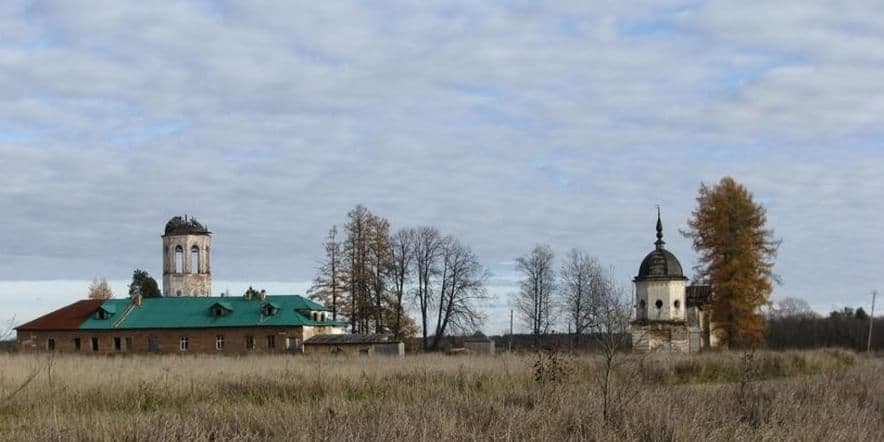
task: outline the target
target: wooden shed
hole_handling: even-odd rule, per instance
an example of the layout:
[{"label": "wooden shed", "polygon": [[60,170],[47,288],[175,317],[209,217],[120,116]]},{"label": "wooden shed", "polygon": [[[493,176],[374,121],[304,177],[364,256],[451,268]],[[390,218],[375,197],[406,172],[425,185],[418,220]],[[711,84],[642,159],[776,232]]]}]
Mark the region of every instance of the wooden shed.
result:
[{"label": "wooden shed", "polygon": [[358,354],[399,357],[404,356],[404,342],[393,340],[388,336],[381,334],[341,334],[337,335],[317,335],[312,337],[304,342],[304,354]]}]

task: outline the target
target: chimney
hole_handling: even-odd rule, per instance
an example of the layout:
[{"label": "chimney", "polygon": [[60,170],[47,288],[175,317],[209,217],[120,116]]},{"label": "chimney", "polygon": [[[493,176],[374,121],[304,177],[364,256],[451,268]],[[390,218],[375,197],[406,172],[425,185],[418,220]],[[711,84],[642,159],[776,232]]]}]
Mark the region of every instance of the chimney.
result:
[{"label": "chimney", "polygon": [[142,304],[143,298],[141,294],[140,293],[132,296],[132,304],[136,306],[141,306]]}]

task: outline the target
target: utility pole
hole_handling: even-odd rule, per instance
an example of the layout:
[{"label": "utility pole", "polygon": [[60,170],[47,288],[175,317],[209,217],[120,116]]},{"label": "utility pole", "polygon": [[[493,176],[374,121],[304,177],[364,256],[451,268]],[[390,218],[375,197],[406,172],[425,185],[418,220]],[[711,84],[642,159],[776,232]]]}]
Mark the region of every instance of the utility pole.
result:
[{"label": "utility pole", "polygon": [[874,314],[876,297],[878,293],[877,290],[873,290],[872,294],[873,296],[872,303],[871,312],[869,316],[869,330],[867,346],[867,352],[870,353],[871,349],[872,335],[874,318]]},{"label": "utility pole", "polygon": [[509,336],[508,351],[512,353],[513,333],[513,311],[511,308],[510,315],[510,331]]}]

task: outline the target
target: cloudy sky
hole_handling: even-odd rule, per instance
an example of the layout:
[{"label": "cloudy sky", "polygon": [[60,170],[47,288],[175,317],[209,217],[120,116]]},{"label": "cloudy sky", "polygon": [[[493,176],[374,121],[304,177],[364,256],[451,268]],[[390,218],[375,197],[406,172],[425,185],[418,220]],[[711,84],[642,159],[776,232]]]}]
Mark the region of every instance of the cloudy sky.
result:
[{"label": "cloudy sky", "polygon": [[432,224],[470,244],[494,273],[491,332],[503,328],[513,259],[541,241],[561,253],[580,246],[611,266],[626,285],[654,240],[655,205],[662,205],[669,246],[688,269],[696,256],[676,230],[685,226],[699,186],[732,174],[768,208],[769,222],[783,241],[775,270],[784,278],[773,297],[802,296],[823,312],[835,306],[868,304],[872,288],[884,288],[884,125],[884,5],[880,2],[793,1],[463,2],[149,2],[67,1],[2,2],[0,17],[0,318],[26,319],[84,296],[89,278],[107,276],[122,293],[134,267],[161,274],[160,235],[169,217],[187,213],[205,222],[214,233],[215,291],[253,284],[284,292],[300,291],[314,273],[324,232],[358,202],[391,220],[395,227]]}]

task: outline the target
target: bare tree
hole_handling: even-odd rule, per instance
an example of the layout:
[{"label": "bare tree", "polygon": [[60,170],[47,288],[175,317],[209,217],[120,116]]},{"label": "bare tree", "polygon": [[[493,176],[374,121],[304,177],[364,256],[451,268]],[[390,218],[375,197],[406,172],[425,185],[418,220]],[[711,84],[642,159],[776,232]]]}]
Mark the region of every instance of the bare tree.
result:
[{"label": "bare tree", "polygon": [[514,302],[517,309],[535,337],[535,343],[538,343],[539,336],[548,332],[553,319],[553,298],[556,288],[556,277],[553,265],[554,254],[549,245],[537,245],[529,254],[516,259],[516,268],[524,277],[520,285],[520,291],[516,294]]},{"label": "bare tree", "polygon": [[325,256],[324,260],[319,269],[319,273],[314,280],[312,286],[308,292],[311,299],[319,300],[326,305],[330,305],[332,310],[332,319],[337,320],[339,306],[339,302],[346,290],[342,259],[341,244],[337,236],[338,235],[337,226],[333,225],[329,230],[326,240],[324,244]]},{"label": "bare tree", "polygon": [[428,350],[428,328],[430,305],[433,299],[432,282],[437,273],[443,245],[441,235],[435,227],[424,226],[417,229],[413,251],[417,282],[415,297],[418,301],[421,317],[422,349]]},{"label": "bare tree", "polygon": [[113,292],[105,278],[94,278],[89,287],[88,299],[103,300],[114,298]]},{"label": "bare tree", "polygon": [[801,298],[793,297],[786,297],[776,303],[771,316],[778,317],[805,317],[810,318],[818,316],[807,301]]},{"label": "bare tree", "polygon": [[593,302],[597,299],[599,290],[604,285],[603,281],[604,277],[603,272],[597,260],[586,253],[575,248],[569,251],[565,257],[565,261],[559,273],[560,277],[563,312],[569,322],[573,327],[575,345],[579,344],[579,338],[591,325],[594,306]]},{"label": "bare tree", "polygon": [[451,237],[446,237],[443,241],[440,277],[440,289],[438,295],[438,305],[435,335],[431,349],[437,349],[448,329],[454,329],[460,332],[477,330],[484,318],[476,308],[475,302],[486,298],[486,293],[484,285],[490,274],[470,248],[465,246],[457,240]]},{"label": "bare tree", "polygon": [[632,315],[631,303],[623,289],[616,283],[611,275],[601,272],[602,277],[596,284],[595,298],[592,303],[589,329],[603,356],[603,367],[596,377],[602,392],[604,422],[609,422],[613,413],[620,413],[639,391],[634,380],[625,382],[614,379],[616,370],[621,366],[623,350],[627,349],[632,338],[629,332]]},{"label": "bare tree", "polygon": [[412,266],[414,259],[414,251],[417,233],[414,229],[403,229],[397,231],[392,237],[390,243],[390,259],[391,263],[389,275],[392,287],[391,302],[394,313],[394,317],[392,325],[392,333],[396,339],[402,338],[403,301],[407,289],[407,285],[411,278]]},{"label": "bare tree", "polygon": [[388,274],[391,266],[389,224],[387,220],[381,217],[372,215],[368,220],[368,232],[367,257],[368,267],[370,271],[369,278],[370,298],[372,305],[372,315],[374,319],[374,325],[375,333],[384,333],[387,328],[385,322],[385,311],[387,307],[387,290]]},{"label": "bare tree", "polygon": [[349,295],[347,315],[351,325],[351,333],[368,333],[368,324],[372,309],[371,300],[371,288],[370,284],[372,272],[369,267],[368,256],[369,229],[370,219],[373,215],[363,205],[358,205],[347,214],[348,220],[344,227],[347,237],[342,247],[342,255],[346,269],[347,291]]}]

